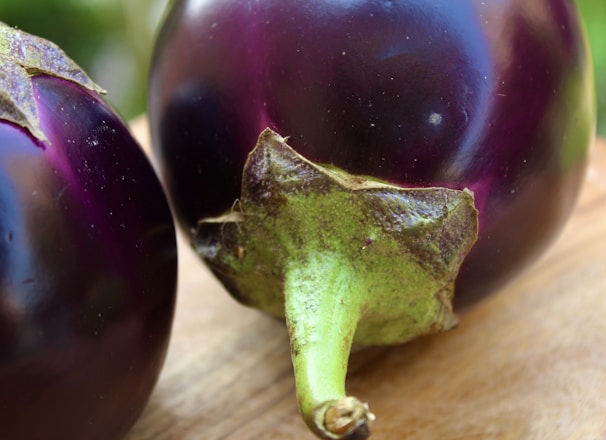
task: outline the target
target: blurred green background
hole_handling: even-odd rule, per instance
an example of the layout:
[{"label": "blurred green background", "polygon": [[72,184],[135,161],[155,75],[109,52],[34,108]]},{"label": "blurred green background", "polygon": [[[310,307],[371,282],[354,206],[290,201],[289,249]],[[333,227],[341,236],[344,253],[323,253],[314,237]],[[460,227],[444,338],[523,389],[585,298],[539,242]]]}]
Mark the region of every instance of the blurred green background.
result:
[{"label": "blurred green background", "polygon": [[[0,20],[29,32],[42,36],[55,42],[86,70],[93,79],[108,91],[108,98],[125,118],[132,118],[145,111],[148,66],[155,34],[165,8],[170,0],[0,0]],[[598,133],[606,137],[606,0],[576,0],[585,22],[591,44],[596,74],[597,93],[599,114]]]},{"label": "blurred green background", "polygon": [[602,136],[606,136],[606,0],[577,0],[577,4],[586,26],[594,62],[598,108],[598,134]]},{"label": "blurred green background", "polygon": [[125,118],[131,118],[145,111],[148,66],[155,33],[168,0],[0,0],[0,20],[7,24],[48,39],[56,43],[73,59],[101,86],[108,91],[107,97]]}]

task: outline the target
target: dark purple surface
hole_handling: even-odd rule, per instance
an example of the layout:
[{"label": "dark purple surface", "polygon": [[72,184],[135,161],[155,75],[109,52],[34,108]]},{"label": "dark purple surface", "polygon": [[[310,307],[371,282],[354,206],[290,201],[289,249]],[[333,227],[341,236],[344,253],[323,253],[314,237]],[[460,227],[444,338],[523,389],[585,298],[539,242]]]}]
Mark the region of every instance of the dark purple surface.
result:
[{"label": "dark purple surface", "polygon": [[99,97],[63,80],[38,75],[33,83],[44,132],[50,141],[38,143],[23,129],[6,122],[0,122],[0,399],[0,437],[8,439],[115,439],[123,437],[145,406],[163,363],[170,334],[175,298],[177,258],[174,226],[166,199],[150,164],[122,122]]},{"label": "dark purple surface", "polygon": [[162,172],[182,226],[189,231],[199,218],[219,214],[230,208],[238,196],[243,163],[262,129],[268,126],[290,139],[289,143],[309,159],[410,186],[441,186],[473,189],[480,212],[480,236],[457,280],[457,305],[464,306],[497,289],[535,259],[557,235],[572,209],[584,172],[593,129],[594,105],[589,61],[574,2],[567,0],[507,0],[497,1],[461,0],[355,1],[299,0],[193,0],[176,1],[160,35],[151,74],[149,109],[154,149],[162,164]]}]

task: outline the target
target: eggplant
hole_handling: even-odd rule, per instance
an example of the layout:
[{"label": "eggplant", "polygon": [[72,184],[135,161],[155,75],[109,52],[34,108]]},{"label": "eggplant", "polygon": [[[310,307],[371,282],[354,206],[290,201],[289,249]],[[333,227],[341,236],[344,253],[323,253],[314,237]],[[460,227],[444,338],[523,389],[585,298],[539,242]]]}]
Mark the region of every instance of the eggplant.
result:
[{"label": "eggplant", "polygon": [[[196,251],[234,297],[241,302],[285,318],[289,329],[299,402],[305,421],[320,438],[365,438],[371,415],[362,403],[345,400],[343,386],[350,345],[396,343],[456,325],[455,311],[466,309],[495,292],[532,265],[557,237],[573,208],[584,178],[594,134],[596,112],[592,65],[587,40],[574,2],[563,0],[448,1],[404,0],[398,1],[182,0],[173,2],[158,35],[150,75],[148,99],[153,148],[178,221]],[[336,413],[342,428],[327,426]]]},{"label": "eggplant", "polygon": [[0,23],[0,436],[9,439],[122,439],[144,409],[164,363],[174,315],[177,274],[177,253],[174,221],[163,188],[148,158],[132,136],[125,122],[102,97],[103,91],[55,44]]}]

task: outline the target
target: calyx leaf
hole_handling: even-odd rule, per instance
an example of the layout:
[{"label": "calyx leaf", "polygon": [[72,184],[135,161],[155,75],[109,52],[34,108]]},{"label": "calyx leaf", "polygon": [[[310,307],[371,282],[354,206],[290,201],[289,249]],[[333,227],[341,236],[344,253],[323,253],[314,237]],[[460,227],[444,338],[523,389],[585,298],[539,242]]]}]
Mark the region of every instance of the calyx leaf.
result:
[{"label": "calyx leaf", "polygon": [[311,162],[287,145],[285,139],[268,129],[261,133],[256,147],[250,154],[243,170],[241,197],[232,210],[221,217],[201,220],[194,235],[193,246],[232,295],[245,304],[285,318],[289,334],[299,408],[305,422],[319,438],[329,440],[366,439],[374,417],[367,405],[344,392],[347,364],[352,344],[386,344],[401,343],[422,335],[450,329],[458,323],[451,304],[458,269],[477,238],[478,218],[471,192],[442,188],[404,188]]},{"label": "calyx leaf", "polygon": [[278,316],[284,315],[284,281],[291,270],[308,264],[313,255],[337,255],[344,269],[356,274],[351,286],[352,294],[360,296],[359,306],[363,308],[354,341],[365,344],[383,344],[404,342],[417,336],[453,327],[457,321],[451,307],[455,279],[461,264],[477,238],[478,220],[471,191],[442,188],[404,188],[374,179],[349,174],[342,170],[315,164],[298,154],[279,135],[268,129],[261,134],[257,146],[250,154],[244,169],[241,197],[233,210],[222,217],[201,220],[193,245],[229,291],[243,303]]},{"label": "calyx leaf", "polygon": [[103,94],[104,90],[93,82],[79,66],[72,60],[55,44],[45,39],[22,31],[0,22],[0,119],[14,123],[28,129],[32,135],[41,141],[48,140],[40,127],[40,119],[31,80],[32,76],[42,74],[64,79],[75,83],[92,91]]}]

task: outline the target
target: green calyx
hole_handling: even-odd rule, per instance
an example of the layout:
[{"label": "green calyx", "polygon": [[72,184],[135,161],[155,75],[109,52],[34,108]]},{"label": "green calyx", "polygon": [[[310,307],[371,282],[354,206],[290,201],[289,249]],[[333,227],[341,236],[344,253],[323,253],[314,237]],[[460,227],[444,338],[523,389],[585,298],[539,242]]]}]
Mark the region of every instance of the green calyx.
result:
[{"label": "green calyx", "polygon": [[55,44],[47,40],[24,32],[0,22],[0,119],[14,123],[28,129],[32,135],[41,141],[48,141],[40,126],[40,120],[31,81],[32,76],[43,74],[60,78],[76,83],[90,90],[100,93],[105,93],[103,89],[96,85],[76,63],[72,60]]},{"label": "green calyx", "polygon": [[451,306],[455,279],[460,265],[477,238],[478,220],[471,192],[439,188],[408,189],[312,163],[287,146],[285,139],[268,129],[261,134],[244,167],[241,197],[230,212],[221,217],[200,220],[192,245],[233,296],[245,304],[285,318],[289,331],[299,405],[304,419],[318,437],[328,439],[362,439],[368,436],[368,426],[373,418],[366,405],[345,394],[345,377],[352,344],[377,345],[401,343],[423,335],[453,328],[458,323]]}]

